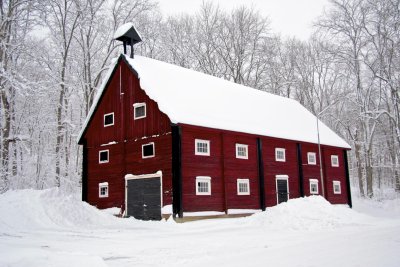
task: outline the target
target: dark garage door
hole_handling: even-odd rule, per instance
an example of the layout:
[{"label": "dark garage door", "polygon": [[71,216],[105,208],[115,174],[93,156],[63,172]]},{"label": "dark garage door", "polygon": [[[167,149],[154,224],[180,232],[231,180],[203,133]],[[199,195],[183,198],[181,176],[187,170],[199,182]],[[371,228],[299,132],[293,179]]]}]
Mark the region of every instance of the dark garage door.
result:
[{"label": "dark garage door", "polygon": [[288,200],[288,181],[283,179],[278,179],[276,180],[277,184],[277,194],[278,204],[283,202],[287,202]]},{"label": "dark garage door", "polygon": [[137,219],[146,220],[161,220],[161,184],[160,177],[150,177],[152,178],[135,179],[131,179],[127,180],[127,216],[132,216]]}]

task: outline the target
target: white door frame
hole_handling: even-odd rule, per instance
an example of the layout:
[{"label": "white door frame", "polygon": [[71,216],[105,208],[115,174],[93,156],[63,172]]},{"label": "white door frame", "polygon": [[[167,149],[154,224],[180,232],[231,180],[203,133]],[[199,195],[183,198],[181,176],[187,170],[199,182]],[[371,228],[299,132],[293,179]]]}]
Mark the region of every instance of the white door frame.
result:
[{"label": "white door frame", "polygon": [[289,191],[290,193],[289,188],[289,180],[288,182],[289,176],[287,175],[277,175],[275,176],[276,178],[276,200],[277,204],[279,204],[278,195],[278,188],[277,181],[280,180],[285,180],[287,185],[287,196],[289,201],[290,196]]}]

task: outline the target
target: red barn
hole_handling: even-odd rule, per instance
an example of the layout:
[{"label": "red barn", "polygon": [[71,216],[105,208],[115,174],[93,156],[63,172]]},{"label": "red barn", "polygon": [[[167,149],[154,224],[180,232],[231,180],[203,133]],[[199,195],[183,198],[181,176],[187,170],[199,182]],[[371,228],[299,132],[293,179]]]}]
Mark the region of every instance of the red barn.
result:
[{"label": "red barn", "polygon": [[161,207],[172,204],[173,214],[182,217],[186,212],[215,211],[228,213],[232,210],[241,209],[264,210],[289,199],[316,194],[323,195],[330,203],[351,205],[351,201],[346,151],[351,147],[325,125],[319,121],[320,150],[318,139],[316,117],[296,101],[264,92],[191,70],[141,56],[131,58],[121,55],[113,64],[95,100],[79,137],[79,144],[83,145],[82,199],[99,208],[124,207],[126,215],[142,219],[161,219]]}]

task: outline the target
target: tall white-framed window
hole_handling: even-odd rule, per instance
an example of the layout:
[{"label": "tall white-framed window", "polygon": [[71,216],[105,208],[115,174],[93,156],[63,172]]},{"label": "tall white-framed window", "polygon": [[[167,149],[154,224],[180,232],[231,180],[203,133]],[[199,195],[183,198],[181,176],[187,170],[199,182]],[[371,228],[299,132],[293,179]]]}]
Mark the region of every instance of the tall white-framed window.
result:
[{"label": "tall white-framed window", "polygon": [[237,195],[250,195],[250,188],[249,179],[237,179]]},{"label": "tall white-framed window", "polygon": [[318,185],[319,181],[316,179],[309,179],[310,189],[310,194],[318,194],[319,190],[318,189]]},{"label": "tall white-framed window", "polygon": [[308,164],[311,165],[316,165],[316,153],[314,152],[308,152],[307,154]]},{"label": "tall white-framed window", "polygon": [[99,183],[99,198],[103,198],[108,197],[109,189],[108,182],[102,182],[104,183]]},{"label": "tall white-framed window", "polygon": [[286,160],[285,153],[285,149],[283,148],[275,148],[275,157],[276,161],[285,162]]},{"label": "tall white-framed window", "polygon": [[334,194],[341,194],[341,182],[339,181],[333,181],[333,190]]},{"label": "tall white-framed window", "polygon": [[134,120],[135,120],[147,117],[146,116],[146,103],[135,103],[134,105],[133,103],[134,113]]},{"label": "tall white-framed window", "polygon": [[210,141],[208,140],[195,139],[195,155],[210,156]]},{"label": "tall white-framed window", "polygon": [[110,113],[104,114],[104,127],[106,127],[114,125],[114,112]]},{"label": "tall white-framed window", "polygon": [[248,159],[248,145],[242,144],[236,144],[236,158],[244,159]]},{"label": "tall white-framed window", "polygon": [[155,156],[155,147],[154,142],[149,142],[151,143],[143,144],[142,147],[142,158],[150,158]]},{"label": "tall white-framed window", "polygon": [[100,165],[102,163],[108,163],[109,161],[109,150],[100,150],[99,153],[99,161]]},{"label": "tall white-framed window", "polygon": [[334,167],[339,167],[339,160],[338,155],[331,155],[331,166]]},{"label": "tall white-framed window", "polygon": [[196,179],[196,195],[211,195],[211,177],[207,176],[197,176]]}]

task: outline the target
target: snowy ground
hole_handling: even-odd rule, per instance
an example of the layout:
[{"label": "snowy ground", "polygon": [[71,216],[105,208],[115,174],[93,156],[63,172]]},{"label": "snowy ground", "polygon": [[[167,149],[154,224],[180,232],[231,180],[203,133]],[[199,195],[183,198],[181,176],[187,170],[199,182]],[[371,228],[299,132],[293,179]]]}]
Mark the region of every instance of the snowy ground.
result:
[{"label": "snowy ground", "polygon": [[8,192],[0,196],[0,266],[174,266],[216,266],[220,265],[239,266],[360,266],[399,266],[400,240],[400,199],[378,202],[355,200],[353,211],[344,206],[332,206],[319,196],[294,200],[246,218],[205,220],[181,224],[177,224],[173,220],[158,222],[143,222],[132,219],[119,219],[79,201],[78,196],[63,195],[55,189],[42,191],[26,190]]}]

